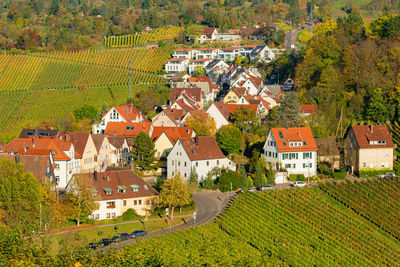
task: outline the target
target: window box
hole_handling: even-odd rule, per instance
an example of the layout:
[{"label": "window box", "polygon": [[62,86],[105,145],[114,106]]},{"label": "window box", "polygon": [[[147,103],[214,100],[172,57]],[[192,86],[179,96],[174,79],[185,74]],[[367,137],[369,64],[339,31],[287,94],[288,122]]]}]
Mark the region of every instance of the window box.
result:
[{"label": "window box", "polygon": [[107,209],[114,209],[115,207],[115,205],[111,205],[107,206]]}]

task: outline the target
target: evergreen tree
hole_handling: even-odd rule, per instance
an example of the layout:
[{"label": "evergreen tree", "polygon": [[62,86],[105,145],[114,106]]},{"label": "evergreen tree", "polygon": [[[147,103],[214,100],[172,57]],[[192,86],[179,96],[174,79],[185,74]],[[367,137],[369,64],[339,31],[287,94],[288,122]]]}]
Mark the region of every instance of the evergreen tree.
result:
[{"label": "evergreen tree", "polygon": [[59,7],[59,0],[52,0],[50,6],[49,13],[55,15],[56,15],[57,11],[58,13]]},{"label": "evergreen tree", "polygon": [[294,127],[298,126],[298,121],[300,117],[299,112],[300,114],[300,106],[299,108],[300,103],[299,99],[296,93],[292,92],[286,94],[281,104],[280,109],[278,116],[278,122],[281,126],[286,127]]},{"label": "evergreen tree", "polygon": [[380,123],[382,123],[386,121],[388,117],[387,110],[386,102],[384,99],[380,88],[371,91],[366,107],[365,112],[365,117],[367,120],[371,120]]},{"label": "evergreen tree", "polygon": [[142,9],[149,9],[151,6],[150,0],[143,0],[142,5]]},{"label": "evergreen tree", "polygon": [[155,146],[152,140],[146,133],[142,132],[135,138],[134,144],[134,148],[132,152],[131,150],[131,154],[132,160],[136,166],[140,167],[144,170],[156,170],[158,167],[156,163],[155,155],[156,149],[155,151]]},{"label": "evergreen tree", "polygon": [[216,140],[219,146],[226,156],[227,155],[234,153],[240,153],[241,150],[242,152],[243,142],[242,135],[240,129],[232,125],[226,125],[222,127],[216,132]]}]

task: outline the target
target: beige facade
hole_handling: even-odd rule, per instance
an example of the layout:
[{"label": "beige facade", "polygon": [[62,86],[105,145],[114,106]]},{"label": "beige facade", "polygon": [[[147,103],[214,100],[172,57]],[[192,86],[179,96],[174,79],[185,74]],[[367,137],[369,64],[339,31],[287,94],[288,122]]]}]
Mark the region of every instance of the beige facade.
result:
[{"label": "beige facade", "polygon": [[98,164],[97,161],[97,151],[91,135],[89,135],[81,160],[80,165],[80,169],[81,173],[87,173],[92,172],[96,169]]},{"label": "beige facade", "polygon": [[133,198],[125,199],[121,199],[121,212],[120,210],[121,215],[126,211],[131,208],[131,209],[135,210],[136,213],[141,216],[148,215],[150,211],[154,208],[154,204],[157,202],[158,196],[146,196],[148,197]]},{"label": "beige facade", "polygon": [[235,104],[239,99],[239,98],[236,93],[232,90],[230,90],[223,99],[223,102],[227,104],[229,103],[230,104]]}]

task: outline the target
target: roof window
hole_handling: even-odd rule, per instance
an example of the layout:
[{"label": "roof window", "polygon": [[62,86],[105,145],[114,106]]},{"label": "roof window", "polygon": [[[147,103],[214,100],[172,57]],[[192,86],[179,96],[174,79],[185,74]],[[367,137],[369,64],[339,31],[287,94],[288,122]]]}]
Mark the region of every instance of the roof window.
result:
[{"label": "roof window", "polygon": [[278,131],[279,137],[282,139],[284,139],[283,135],[281,131]]},{"label": "roof window", "polygon": [[130,185],[130,187],[133,193],[134,192],[138,192],[140,187],[138,185],[134,184],[135,185]]},{"label": "roof window", "polygon": [[287,146],[286,142],[284,140],[283,145],[286,146]]},{"label": "roof window", "polygon": [[126,126],[126,130],[134,130],[134,126]]}]

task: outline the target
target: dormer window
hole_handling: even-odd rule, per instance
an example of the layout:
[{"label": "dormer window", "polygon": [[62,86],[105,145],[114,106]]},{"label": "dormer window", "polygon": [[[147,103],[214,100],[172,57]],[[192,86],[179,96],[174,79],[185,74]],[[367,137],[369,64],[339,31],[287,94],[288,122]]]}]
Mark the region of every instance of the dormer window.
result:
[{"label": "dormer window", "polygon": [[386,143],[386,141],[384,140],[373,140],[375,141],[370,140],[369,143],[371,145],[385,145]]},{"label": "dormer window", "polygon": [[110,188],[103,188],[104,191],[106,196],[111,196],[112,195],[112,191],[114,191]]},{"label": "dormer window", "polygon": [[124,186],[117,186],[118,190],[118,193],[126,193],[127,188]]},{"label": "dormer window", "polygon": [[140,187],[137,185],[130,185],[130,187],[133,193],[134,192],[138,192]]},{"label": "dormer window", "polygon": [[99,191],[95,189],[94,188],[91,192],[92,197],[97,197],[98,195],[98,193]]}]

